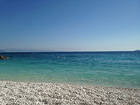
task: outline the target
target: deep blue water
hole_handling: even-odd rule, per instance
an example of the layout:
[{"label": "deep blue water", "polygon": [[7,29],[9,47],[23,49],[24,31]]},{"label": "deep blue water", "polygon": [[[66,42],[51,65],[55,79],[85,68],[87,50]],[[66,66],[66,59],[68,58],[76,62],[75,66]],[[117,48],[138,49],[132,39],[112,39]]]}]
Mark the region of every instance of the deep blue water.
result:
[{"label": "deep blue water", "polygon": [[79,84],[84,84],[97,85],[106,86],[127,87],[140,88],[140,52],[51,52],[41,53],[37,52],[39,53],[1,53],[0,55],[5,55],[11,57],[7,60],[0,60],[0,80],[4,80],[25,81],[34,81],[41,82],[39,81],[48,82],[67,82]]}]

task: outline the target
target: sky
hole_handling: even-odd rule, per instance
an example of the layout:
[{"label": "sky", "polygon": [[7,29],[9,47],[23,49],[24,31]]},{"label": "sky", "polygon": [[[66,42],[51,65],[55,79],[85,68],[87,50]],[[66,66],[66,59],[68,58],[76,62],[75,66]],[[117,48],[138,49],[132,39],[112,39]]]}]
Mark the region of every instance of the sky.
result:
[{"label": "sky", "polygon": [[140,49],[140,0],[0,0],[0,49],[11,49],[22,50],[51,51],[114,51],[135,50]]}]

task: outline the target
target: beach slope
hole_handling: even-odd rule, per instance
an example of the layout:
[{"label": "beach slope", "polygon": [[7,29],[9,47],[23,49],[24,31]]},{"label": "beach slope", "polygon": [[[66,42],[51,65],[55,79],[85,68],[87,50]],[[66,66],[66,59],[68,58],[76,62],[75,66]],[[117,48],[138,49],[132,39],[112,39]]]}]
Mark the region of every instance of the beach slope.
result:
[{"label": "beach slope", "polygon": [[44,104],[51,105],[140,105],[140,89],[122,88],[100,87],[92,86],[74,85],[70,84],[52,83],[40,83],[22,82],[2,81],[0,81],[0,105],[46,105]]}]

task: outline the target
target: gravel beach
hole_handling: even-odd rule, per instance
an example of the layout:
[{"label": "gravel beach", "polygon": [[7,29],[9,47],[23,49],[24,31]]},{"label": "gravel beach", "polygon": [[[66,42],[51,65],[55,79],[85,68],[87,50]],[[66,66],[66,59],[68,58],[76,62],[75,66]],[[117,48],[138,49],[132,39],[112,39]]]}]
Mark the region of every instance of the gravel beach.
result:
[{"label": "gravel beach", "polygon": [[71,84],[51,83],[43,83],[23,82],[3,81],[0,81],[0,105],[140,105],[140,89],[124,88],[105,87],[95,86],[75,85]]}]

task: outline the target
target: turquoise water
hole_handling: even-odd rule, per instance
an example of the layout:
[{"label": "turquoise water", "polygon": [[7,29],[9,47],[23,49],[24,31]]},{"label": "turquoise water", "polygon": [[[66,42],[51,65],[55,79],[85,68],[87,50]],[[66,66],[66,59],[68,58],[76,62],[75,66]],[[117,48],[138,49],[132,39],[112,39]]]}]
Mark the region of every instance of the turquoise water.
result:
[{"label": "turquoise water", "polygon": [[140,52],[50,52],[46,53],[4,53],[0,54],[1,55],[5,55],[11,57],[7,60],[0,60],[0,80],[6,80],[23,81],[52,82],[58,82],[63,83],[67,82],[79,84],[84,84],[97,85],[106,86],[127,87],[140,88]]}]

